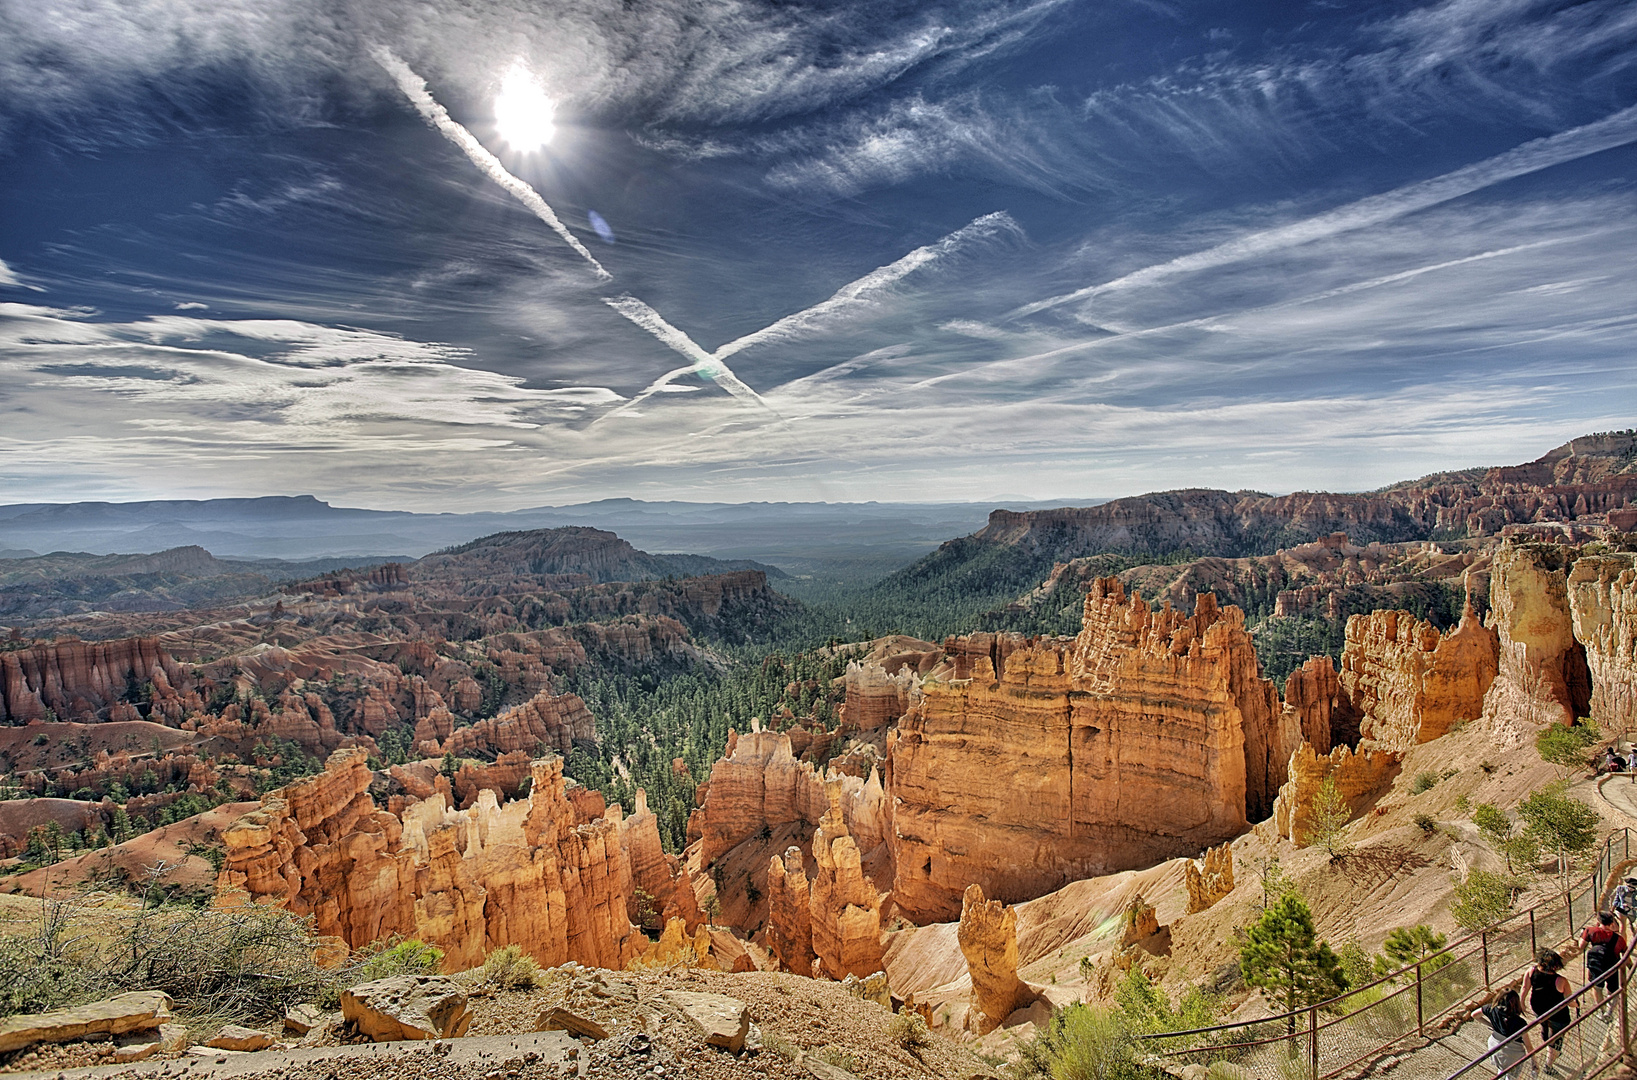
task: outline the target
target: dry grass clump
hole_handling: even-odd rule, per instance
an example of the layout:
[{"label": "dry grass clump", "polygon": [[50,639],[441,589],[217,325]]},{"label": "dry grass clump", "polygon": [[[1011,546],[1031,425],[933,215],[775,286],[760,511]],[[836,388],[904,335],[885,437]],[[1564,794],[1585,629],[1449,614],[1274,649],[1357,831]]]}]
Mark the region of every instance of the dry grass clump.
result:
[{"label": "dry grass clump", "polygon": [[532,989],[538,985],[540,973],[538,963],[515,943],[494,950],[487,956],[483,965],[483,980],[490,985],[509,990]]},{"label": "dry grass clump", "polygon": [[929,1045],[931,1040],[930,1032],[923,1017],[914,1012],[904,1011],[895,1015],[888,1025],[888,1034],[892,1041],[901,1048],[913,1054]]},{"label": "dry grass clump", "polygon": [[220,909],[165,903],[134,906],[97,893],[42,901],[36,920],[12,925],[0,941],[0,1015],[41,1011],[102,998],[128,990],[159,990],[169,994],[181,1010],[237,1017],[265,1017],[312,998],[334,982],[335,974],[319,968],[314,955],[320,943],[308,922],[278,908],[257,905]]}]

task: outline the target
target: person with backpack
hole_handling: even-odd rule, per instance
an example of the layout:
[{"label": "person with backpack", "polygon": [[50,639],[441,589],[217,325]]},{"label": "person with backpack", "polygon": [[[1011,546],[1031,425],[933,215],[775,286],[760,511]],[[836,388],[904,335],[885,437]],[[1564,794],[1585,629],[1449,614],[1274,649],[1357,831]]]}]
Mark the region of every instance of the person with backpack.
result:
[{"label": "person with backpack", "polygon": [[1581,940],[1585,947],[1584,955],[1588,985],[1597,985],[1596,1007],[1601,1007],[1619,988],[1619,963],[1626,950],[1626,940],[1615,924],[1615,913],[1609,909],[1598,912],[1597,921],[1583,930]]},{"label": "person with backpack", "polygon": [[1536,963],[1527,976],[1527,984],[1530,990],[1530,1009],[1539,1020],[1541,1027],[1540,1039],[1546,1047],[1546,1059],[1544,1068],[1548,1075],[1555,1075],[1554,1067],[1563,1042],[1563,1032],[1570,1023],[1570,1007],[1566,1002],[1572,990],[1567,979],[1560,974],[1565,963],[1560,954],[1550,949],[1540,949]]},{"label": "person with backpack", "polygon": [[1611,898],[1611,906],[1622,922],[1622,932],[1629,935],[1637,918],[1637,877],[1627,877],[1615,890]]},{"label": "person with backpack", "polygon": [[1481,1017],[1489,1023],[1488,1049],[1492,1052],[1490,1059],[1498,1078],[1515,1079],[1517,1066],[1532,1049],[1526,1030],[1528,1025],[1522,1015],[1520,996],[1517,990],[1506,990],[1495,1002],[1480,1007],[1470,1014],[1473,1019]]}]

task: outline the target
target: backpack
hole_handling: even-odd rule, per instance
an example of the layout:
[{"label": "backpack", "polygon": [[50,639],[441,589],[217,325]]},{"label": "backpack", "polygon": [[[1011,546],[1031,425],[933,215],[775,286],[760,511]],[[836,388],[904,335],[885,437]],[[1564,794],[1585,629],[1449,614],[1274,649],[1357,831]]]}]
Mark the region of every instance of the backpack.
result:
[{"label": "backpack", "polygon": [[1584,939],[1587,944],[1586,961],[1589,968],[1596,971],[1603,971],[1613,966],[1618,959],[1618,934],[1612,927],[1598,926],[1585,931]]},{"label": "backpack", "polygon": [[1634,899],[1637,899],[1637,890],[1623,883],[1615,889],[1611,902],[1614,909],[1630,918],[1635,914],[1634,909]]}]

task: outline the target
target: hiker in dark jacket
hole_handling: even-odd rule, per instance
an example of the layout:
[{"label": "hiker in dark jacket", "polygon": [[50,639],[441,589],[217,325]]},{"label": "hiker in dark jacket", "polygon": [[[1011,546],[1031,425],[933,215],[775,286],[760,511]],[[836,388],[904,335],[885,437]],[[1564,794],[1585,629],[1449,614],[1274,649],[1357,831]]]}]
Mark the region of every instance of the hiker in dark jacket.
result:
[{"label": "hiker in dark jacket", "polygon": [[1491,1004],[1482,1006],[1470,1014],[1473,1019],[1481,1017],[1489,1023],[1488,1049],[1492,1052],[1490,1061],[1498,1077],[1511,1079],[1517,1075],[1515,1071],[1523,1058],[1532,1049],[1527,1033],[1520,1035],[1528,1025],[1522,1015],[1520,998],[1517,990],[1508,990]]},{"label": "hiker in dark jacket", "polygon": [[1564,963],[1560,954],[1550,949],[1541,949],[1537,955],[1537,962],[1528,974],[1526,982],[1530,992],[1530,1009],[1541,1022],[1540,1038],[1546,1047],[1545,1071],[1551,1075],[1563,1042],[1563,1032],[1570,1022],[1570,1006],[1565,1004],[1571,992],[1570,984],[1561,974]]},{"label": "hiker in dark jacket", "polygon": [[1607,998],[1619,990],[1619,962],[1625,952],[1627,944],[1616,925],[1614,911],[1604,910],[1599,912],[1596,922],[1582,930],[1581,940],[1585,947],[1584,956],[1588,983],[1597,986],[1597,1007],[1601,1007]]}]

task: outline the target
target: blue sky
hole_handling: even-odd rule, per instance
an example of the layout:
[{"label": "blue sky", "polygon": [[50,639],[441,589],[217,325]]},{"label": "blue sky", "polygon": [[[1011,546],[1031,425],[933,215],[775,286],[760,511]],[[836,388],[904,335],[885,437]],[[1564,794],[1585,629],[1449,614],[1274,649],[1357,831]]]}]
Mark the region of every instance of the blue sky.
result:
[{"label": "blue sky", "polygon": [[[1462,0],[1428,3],[774,3],[743,0],[387,3],[246,0],[34,0],[0,7],[0,502],[307,493],[355,506],[472,510],[602,498],[913,500],[1104,497],[1179,486],[1358,490],[1444,468],[1525,460],[1580,432],[1631,425],[1637,402],[1637,4]],[[556,103],[556,137],[537,152],[512,149],[495,125],[495,96],[514,69]]]}]

